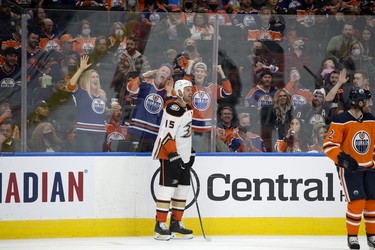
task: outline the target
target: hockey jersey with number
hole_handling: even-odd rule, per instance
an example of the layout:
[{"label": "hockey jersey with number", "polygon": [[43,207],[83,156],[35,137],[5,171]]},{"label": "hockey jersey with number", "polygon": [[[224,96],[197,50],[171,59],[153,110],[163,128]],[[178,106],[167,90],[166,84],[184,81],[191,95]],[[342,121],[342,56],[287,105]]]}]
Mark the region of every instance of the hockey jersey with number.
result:
[{"label": "hockey jersey with number", "polygon": [[337,157],[341,151],[343,151],[355,159],[362,168],[374,168],[374,154],[375,132],[375,117],[370,113],[366,113],[364,114],[361,122],[357,121],[348,111],[333,117],[323,145],[324,153],[338,165]]},{"label": "hockey jersey with number", "polygon": [[154,146],[152,154],[154,159],[168,159],[168,155],[171,153],[178,153],[181,157],[184,163],[188,163],[190,159],[191,154],[192,142],[192,120],[193,112],[192,108],[188,105],[185,107],[181,107],[177,102],[170,102],[164,110],[159,132],[156,140]]}]

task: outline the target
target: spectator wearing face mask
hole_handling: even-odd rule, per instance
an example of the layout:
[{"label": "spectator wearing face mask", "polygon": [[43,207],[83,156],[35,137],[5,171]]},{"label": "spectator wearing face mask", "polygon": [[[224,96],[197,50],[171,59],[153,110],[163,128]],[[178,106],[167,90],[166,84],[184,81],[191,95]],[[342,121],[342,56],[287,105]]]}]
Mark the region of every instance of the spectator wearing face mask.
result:
[{"label": "spectator wearing face mask", "polygon": [[126,40],[127,42],[126,35],[126,29],[123,23],[119,22],[115,22],[112,26],[110,34],[110,37],[108,38],[109,42],[109,45],[108,50],[112,52],[116,58],[117,58],[126,51]]},{"label": "spectator wearing face mask", "polygon": [[76,39],[76,43],[74,43],[74,45],[73,50],[77,51],[80,55],[80,56],[85,55],[90,55],[94,50],[96,37],[91,37],[91,24],[90,22],[86,20],[82,20],[80,24],[78,37],[77,35]]},{"label": "spectator wearing face mask", "polygon": [[303,69],[303,66],[310,67],[311,57],[304,52],[304,48],[305,44],[303,40],[301,38],[297,38],[293,43],[292,46],[292,50],[291,52],[286,54],[285,57],[285,62],[286,66],[285,70],[286,72],[290,72],[293,67],[299,69]]},{"label": "spectator wearing face mask", "polygon": [[219,25],[231,26],[232,24],[231,20],[230,20],[229,16],[223,8],[222,4],[221,6],[221,1],[217,0],[209,0],[208,3],[206,10],[205,8],[205,12],[208,16],[209,22],[212,26],[213,25],[215,24],[215,19],[217,18],[219,22]]},{"label": "spectator wearing face mask", "polygon": [[64,152],[65,150],[61,139],[56,133],[54,128],[51,123],[45,122],[43,122],[39,124],[38,125],[33,132],[30,140],[28,145],[31,152]]},{"label": "spectator wearing face mask", "polygon": [[363,54],[363,48],[362,43],[358,41],[355,41],[350,44],[350,54],[339,61],[339,68],[341,69],[346,68],[348,72],[349,75],[353,75],[355,71],[362,70],[360,71],[364,71],[371,76],[369,77],[372,78],[375,72],[375,67],[370,61],[366,60],[365,56]]}]

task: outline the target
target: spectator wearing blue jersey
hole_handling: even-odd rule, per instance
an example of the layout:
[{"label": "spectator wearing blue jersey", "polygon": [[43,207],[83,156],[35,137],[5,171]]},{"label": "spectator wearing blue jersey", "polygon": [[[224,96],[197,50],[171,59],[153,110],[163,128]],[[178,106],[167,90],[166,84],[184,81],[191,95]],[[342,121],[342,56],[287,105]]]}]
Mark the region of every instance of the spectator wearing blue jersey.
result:
[{"label": "spectator wearing blue jersey", "polygon": [[[89,57],[84,55],[81,59],[80,66],[67,85],[67,89],[73,92],[74,97],[76,98],[77,108],[77,127],[76,131],[78,147],[78,150],[82,152],[98,152],[103,151],[103,147],[105,142],[105,116],[111,112],[106,106],[107,99],[105,91],[101,88],[99,75],[96,71],[91,69],[86,71],[84,71],[92,65],[88,63]],[[79,85],[77,84],[79,79]]]},{"label": "spectator wearing blue jersey", "polygon": [[158,133],[161,120],[163,107],[169,102],[173,100],[172,92],[174,83],[171,73],[171,69],[167,65],[163,65],[158,69],[148,71],[130,81],[127,85],[127,91],[135,98],[136,96],[136,107],[131,120],[128,132],[132,135],[132,140],[139,142],[139,150],[142,152],[151,152]]}]

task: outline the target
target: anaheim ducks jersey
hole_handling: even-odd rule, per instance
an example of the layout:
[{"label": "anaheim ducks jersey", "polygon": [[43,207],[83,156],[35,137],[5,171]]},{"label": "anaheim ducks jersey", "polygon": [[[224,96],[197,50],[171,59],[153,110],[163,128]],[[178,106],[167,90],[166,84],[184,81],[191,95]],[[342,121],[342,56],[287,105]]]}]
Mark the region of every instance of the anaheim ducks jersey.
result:
[{"label": "anaheim ducks jersey", "polygon": [[181,157],[184,163],[188,163],[190,159],[191,154],[192,142],[192,120],[193,112],[192,108],[188,105],[185,107],[181,107],[177,102],[171,102],[165,107],[157,138],[155,142],[152,154],[154,159],[168,159],[168,155],[171,153],[178,153]]},{"label": "anaheim ducks jersey", "polygon": [[338,165],[337,157],[341,151],[343,151],[355,159],[362,168],[372,168],[374,164],[373,156],[374,158],[375,129],[375,117],[370,113],[365,113],[361,122],[357,121],[348,111],[333,117],[326,137],[323,145],[324,153]]}]

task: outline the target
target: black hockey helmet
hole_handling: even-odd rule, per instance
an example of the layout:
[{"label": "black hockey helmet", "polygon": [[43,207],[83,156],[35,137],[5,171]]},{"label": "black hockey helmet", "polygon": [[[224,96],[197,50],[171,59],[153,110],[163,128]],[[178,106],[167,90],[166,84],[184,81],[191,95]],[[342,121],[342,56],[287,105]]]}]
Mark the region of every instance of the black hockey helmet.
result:
[{"label": "black hockey helmet", "polygon": [[350,101],[351,104],[356,105],[357,105],[359,101],[363,101],[371,98],[371,94],[369,90],[365,90],[361,88],[357,87],[358,88],[353,89],[350,93],[349,97]]}]

